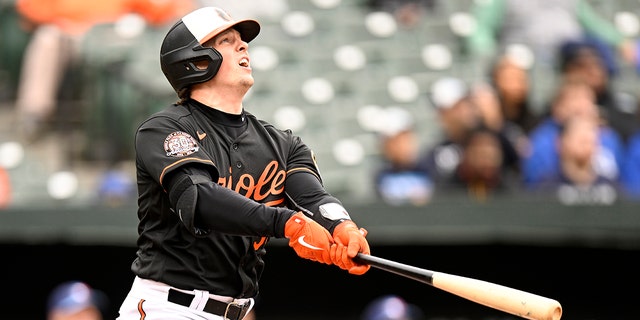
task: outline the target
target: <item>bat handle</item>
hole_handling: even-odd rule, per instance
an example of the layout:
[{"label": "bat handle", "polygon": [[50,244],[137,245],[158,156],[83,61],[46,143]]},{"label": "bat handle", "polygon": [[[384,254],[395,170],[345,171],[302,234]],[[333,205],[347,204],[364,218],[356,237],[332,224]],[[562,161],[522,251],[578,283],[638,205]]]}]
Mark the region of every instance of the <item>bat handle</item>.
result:
[{"label": "bat handle", "polygon": [[424,269],[390,260],[375,256],[359,253],[353,259],[356,263],[363,264],[367,264],[373,267],[403,276],[429,285],[432,285],[434,271]]}]

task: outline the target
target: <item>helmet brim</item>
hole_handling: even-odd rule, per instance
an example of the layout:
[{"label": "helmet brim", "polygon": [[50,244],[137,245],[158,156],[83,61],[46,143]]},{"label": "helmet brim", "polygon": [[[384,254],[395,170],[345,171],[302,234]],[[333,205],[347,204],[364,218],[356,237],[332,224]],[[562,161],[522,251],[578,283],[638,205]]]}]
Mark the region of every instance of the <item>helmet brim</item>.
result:
[{"label": "helmet brim", "polygon": [[258,22],[254,20],[246,19],[248,20],[241,20],[236,22],[223,25],[213,30],[203,38],[198,41],[203,44],[216,36],[221,33],[231,28],[236,29],[240,33],[242,41],[249,42],[256,38],[260,30],[260,26]]}]

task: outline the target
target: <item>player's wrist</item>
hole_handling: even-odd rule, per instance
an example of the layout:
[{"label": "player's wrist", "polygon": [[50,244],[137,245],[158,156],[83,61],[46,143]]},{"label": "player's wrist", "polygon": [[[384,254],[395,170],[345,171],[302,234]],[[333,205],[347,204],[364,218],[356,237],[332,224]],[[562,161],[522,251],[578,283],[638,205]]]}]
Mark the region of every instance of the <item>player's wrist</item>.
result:
[{"label": "player's wrist", "polygon": [[308,218],[300,212],[297,212],[293,214],[286,220],[284,228],[284,236],[290,239],[296,237],[299,232],[303,229],[306,224]]},{"label": "player's wrist", "polygon": [[333,240],[331,236],[327,230],[313,220],[307,217],[301,212],[296,212],[287,222],[285,228],[285,235],[289,240],[289,246],[293,248],[300,257],[327,264],[331,264],[332,260],[330,256],[330,250]]},{"label": "player's wrist", "polygon": [[287,238],[285,234],[286,225],[297,211],[282,207],[268,207],[275,209],[273,212],[273,216],[275,221],[274,224],[274,238]]}]

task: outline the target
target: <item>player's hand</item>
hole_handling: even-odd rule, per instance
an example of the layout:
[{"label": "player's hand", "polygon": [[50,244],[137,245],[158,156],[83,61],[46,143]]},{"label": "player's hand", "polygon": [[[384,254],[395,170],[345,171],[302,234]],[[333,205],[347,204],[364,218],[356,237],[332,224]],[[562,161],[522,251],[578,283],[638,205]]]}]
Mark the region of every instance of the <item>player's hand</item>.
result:
[{"label": "player's hand", "polygon": [[330,250],[331,246],[334,242],[329,232],[319,224],[306,216],[301,212],[297,212],[285,223],[285,237],[289,238],[289,246],[293,248],[300,257],[327,264],[332,264],[332,260],[330,254]]},{"label": "player's hand", "polygon": [[345,221],[336,226],[333,232],[333,238],[335,243],[331,248],[331,261],[336,265],[352,274],[361,275],[365,273],[370,269],[369,265],[358,264],[353,261],[353,258],[360,252],[366,254],[370,254],[370,248],[368,242],[365,237],[368,232],[363,228],[358,228],[356,224],[350,220],[345,220]]}]

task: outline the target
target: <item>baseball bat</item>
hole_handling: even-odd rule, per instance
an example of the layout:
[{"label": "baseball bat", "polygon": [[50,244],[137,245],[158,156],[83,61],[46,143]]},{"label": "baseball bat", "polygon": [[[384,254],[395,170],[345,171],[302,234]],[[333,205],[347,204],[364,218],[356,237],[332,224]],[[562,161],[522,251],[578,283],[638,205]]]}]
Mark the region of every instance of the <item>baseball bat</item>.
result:
[{"label": "baseball bat", "polygon": [[512,288],[480,280],[420,268],[378,257],[359,253],[353,260],[361,264],[367,264],[378,269],[384,270],[407,278],[422,282],[471,301],[524,318],[538,320],[560,320],[562,313],[562,308],[558,301],[548,298]]}]

